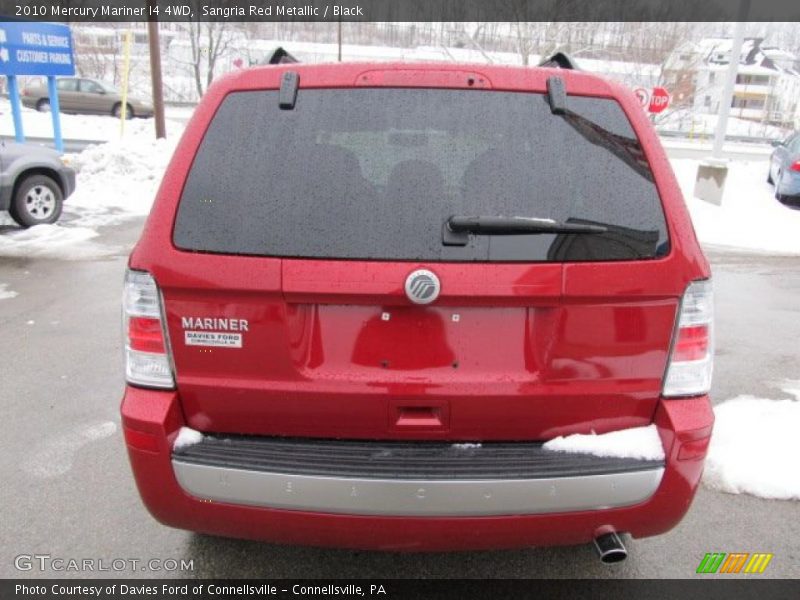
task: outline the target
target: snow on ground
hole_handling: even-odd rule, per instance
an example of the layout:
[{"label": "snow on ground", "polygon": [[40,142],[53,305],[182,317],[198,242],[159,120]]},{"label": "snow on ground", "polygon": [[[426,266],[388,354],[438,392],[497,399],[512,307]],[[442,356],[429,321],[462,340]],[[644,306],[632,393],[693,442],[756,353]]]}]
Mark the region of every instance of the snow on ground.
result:
[{"label": "snow on ground", "polygon": [[4,232],[0,237],[0,257],[25,257],[70,260],[78,260],[100,258],[113,255],[119,252],[119,248],[90,241],[99,235],[95,229],[59,224],[40,225],[27,229],[20,229]]},{"label": "snow on ground", "polygon": [[75,193],[65,201],[65,209],[78,215],[77,223],[83,226],[94,227],[113,224],[132,216],[140,216],[148,214],[160,181],[173,152],[177,135],[167,139],[156,140],[151,134],[89,147],[82,152],[71,157],[71,164],[77,171],[77,187]]},{"label": "snow on ground", "polygon": [[698,238],[704,245],[758,252],[787,255],[800,255],[800,211],[786,206],[777,201],[774,196],[774,188],[766,182],[768,161],[731,161],[721,205],[717,206],[694,197],[695,178],[700,161],[693,159],[672,159],[671,163],[684,194]]},{"label": "snow on ground", "polygon": [[13,298],[17,296],[17,292],[7,289],[9,284],[0,283],[0,300]]},{"label": "snow on ground", "polygon": [[[66,139],[79,139],[105,141],[120,139],[121,129],[120,120],[111,116],[66,114],[62,113],[61,118],[62,137]],[[22,112],[23,129],[26,136],[53,138],[52,114],[23,107]],[[126,121],[125,125],[124,138],[152,136],[154,129],[153,119],[137,119]],[[181,130],[193,110],[193,107],[168,107],[166,111],[168,119],[166,125],[169,134],[173,130]],[[14,129],[10,105],[8,99],[0,99],[0,136],[14,137]]]},{"label": "snow on ground", "polygon": [[655,424],[649,426],[625,429],[603,434],[576,434],[558,437],[546,442],[543,446],[546,450],[574,453],[582,453],[605,457],[631,458],[645,460],[664,460],[664,453],[662,443]]},{"label": "snow on ground", "polygon": [[714,409],[716,420],[705,466],[703,481],[710,488],[734,494],[745,493],[769,499],[800,500],[800,468],[798,464],[800,453],[800,381],[787,381],[780,387],[795,398],[778,400],[742,395],[717,405]]}]

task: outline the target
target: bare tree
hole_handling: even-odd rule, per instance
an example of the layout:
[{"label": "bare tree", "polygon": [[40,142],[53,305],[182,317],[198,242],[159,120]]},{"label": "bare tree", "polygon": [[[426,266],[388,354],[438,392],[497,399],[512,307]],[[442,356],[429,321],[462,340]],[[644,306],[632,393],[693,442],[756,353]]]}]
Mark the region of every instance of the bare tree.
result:
[{"label": "bare tree", "polygon": [[208,87],[212,83],[219,60],[226,55],[230,47],[234,34],[228,23],[224,21],[217,22],[213,21],[203,22],[191,21],[186,24],[186,31],[190,44],[190,63],[198,97],[202,97]]}]

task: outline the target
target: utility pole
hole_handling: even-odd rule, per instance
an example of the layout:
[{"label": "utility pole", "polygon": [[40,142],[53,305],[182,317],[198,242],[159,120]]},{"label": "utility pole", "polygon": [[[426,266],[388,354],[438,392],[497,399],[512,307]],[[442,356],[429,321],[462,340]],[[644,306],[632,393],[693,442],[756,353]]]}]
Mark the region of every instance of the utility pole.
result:
[{"label": "utility pole", "polygon": [[338,62],[342,62],[342,26],[341,15],[338,21],[338,36],[337,34],[338,42]]},{"label": "utility pole", "polygon": [[727,124],[734,92],[743,43],[745,23],[750,7],[750,0],[740,0],[738,19],[736,23],[734,37],[732,41],[729,63],[726,80],[721,100],[711,157],[699,163],[695,184],[694,196],[700,199],[720,206],[723,199],[725,183],[729,168],[728,161],[722,159],[722,152],[727,128]]},{"label": "utility pole", "polygon": [[[149,47],[154,115],[156,138],[165,138],[166,134],[163,95],[163,84],[161,68],[160,42],[159,38],[158,21],[150,17],[148,20],[148,33]],[[154,6],[154,1],[148,0],[148,7]]]},{"label": "utility pole", "polygon": [[750,6],[750,0],[740,0],[740,7],[731,48],[730,60],[720,106],[720,111],[716,128],[712,153],[712,158],[720,159],[727,129],[727,124],[735,86],[738,69],[741,58],[741,52],[744,36],[745,22]]}]

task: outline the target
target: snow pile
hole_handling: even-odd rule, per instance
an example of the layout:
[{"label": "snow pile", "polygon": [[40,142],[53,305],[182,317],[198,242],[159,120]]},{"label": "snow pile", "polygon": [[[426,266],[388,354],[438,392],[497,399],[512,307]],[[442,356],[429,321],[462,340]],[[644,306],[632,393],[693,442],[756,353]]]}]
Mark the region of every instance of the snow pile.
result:
[{"label": "snow pile", "polygon": [[66,201],[65,206],[70,212],[77,213],[80,224],[89,227],[109,225],[132,216],[140,216],[148,214],[161,179],[174,150],[175,140],[157,140],[148,136],[92,146],[71,158],[71,164],[77,172],[77,187],[75,193]]},{"label": "snow pile", "polygon": [[204,435],[200,432],[187,427],[181,427],[173,445],[173,449],[175,450],[197,444],[203,440]]},{"label": "snow pile", "polygon": [[671,162],[687,203],[698,238],[703,244],[761,252],[800,256],[800,211],[784,206],[774,198],[774,188],[766,182],[768,162],[731,161],[721,205],[717,206],[695,198],[693,194],[699,161],[691,159],[675,159]]},{"label": "snow pile", "polygon": [[662,443],[655,424],[649,426],[625,429],[602,434],[576,434],[554,438],[543,445],[545,449],[553,451],[589,454],[604,457],[631,458],[645,460],[664,460],[664,453]]},{"label": "snow pile", "polygon": [[[120,139],[121,127],[119,118],[102,115],[85,115],[67,114],[62,112],[60,116],[63,139],[74,139],[104,141]],[[52,114],[23,107],[22,112],[23,129],[26,137],[53,138]],[[137,119],[126,121],[124,129],[124,139],[154,136],[153,119]],[[0,121],[0,136],[14,137],[13,121],[10,117],[11,111],[10,104],[7,99],[1,99],[0,104],[0,114],[5,115]],[[174,118],[185,121],[189,118],[184,115],[194,109],[190,108],[175,109]],[[171,135],[174,128],[183,127],[180,123],[168,119],[167,130]],[[172,117],[173,110],[170,106],[168,111]]]},{"label": "snow pile", "polygon": [[742,395],[714,407],[716,420],[706,461],[703,480],[708,487],[733,494],[744,493],[769,499],[800,500],[800,434],[800,381],[794,381],[782,386],[784,390],[794,395],[795,399],[774,400],[746,395]]},{"label": "snow pile", "polygon": [[17,296],[17,292],[7,289],[8,284],[0,283],[0,300],[13,298]]},{"label": "snow pile", "polygon": [[49,224],[6,232],[0,236],[0,257],[27,257],[70,260],[78,260],[100,258],[114,255],[119,252],[119,248],[88,241],[99,235],[95,230],[85,227],[73,227]]},{"label": "snow pile", "polygon": [[453,449],[459,450],[476,449],[482,447],[482,443],[456,443],[451,445]]}]

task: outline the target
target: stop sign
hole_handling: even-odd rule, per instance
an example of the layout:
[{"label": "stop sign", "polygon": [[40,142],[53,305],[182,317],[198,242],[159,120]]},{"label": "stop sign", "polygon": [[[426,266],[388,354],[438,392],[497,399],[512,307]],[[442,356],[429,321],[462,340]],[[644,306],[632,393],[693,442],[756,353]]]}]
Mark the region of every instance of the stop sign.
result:
[{"label": "stop sign", "polygon": [[670,96],[666,89],[662,87],[655,87],[652,91],[648,108],[649,113],[659,113],[666,109],[669,104]]}]

